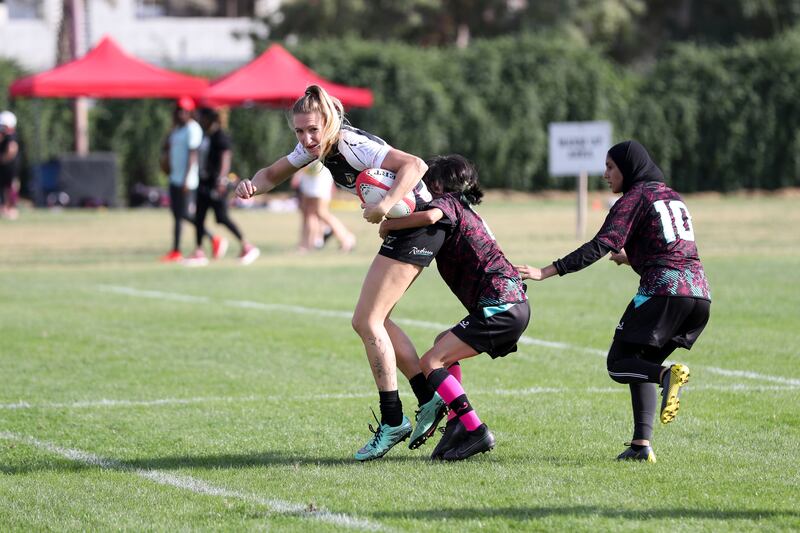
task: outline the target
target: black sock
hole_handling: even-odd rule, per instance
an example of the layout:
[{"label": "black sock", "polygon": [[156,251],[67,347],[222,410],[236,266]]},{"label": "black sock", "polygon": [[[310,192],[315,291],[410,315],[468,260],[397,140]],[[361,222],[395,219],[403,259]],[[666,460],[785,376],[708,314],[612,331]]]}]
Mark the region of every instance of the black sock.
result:
[{"label": "black sock", "polygon": [[632,440],[651,440],[653,435],[653,423],[657,409],[657,405],[658,399],[656,386],[652,383],[631,383],[629,386],[631,397],[634,427]]},{"label": "black sock", "polygon": [[439,386],[450,376],[449,372],[445,368],[440,368],[432,371],[427,377],[427,381],[431,389],[435,391],[438,390]]},{"label": "black sock", "polygon": [[379,391],[379,401],[381,416],[381,424],[385,424],[394,427],[401,425],[403,419],[402,404],[397,390],[392,391]]},{"label": "black sock", "polygon": [[409,379],[409,382],[412,390],[415,395],[420,406],[428,402],[433,398],[434,392],[429,386],[423,373],[421,372]]}]

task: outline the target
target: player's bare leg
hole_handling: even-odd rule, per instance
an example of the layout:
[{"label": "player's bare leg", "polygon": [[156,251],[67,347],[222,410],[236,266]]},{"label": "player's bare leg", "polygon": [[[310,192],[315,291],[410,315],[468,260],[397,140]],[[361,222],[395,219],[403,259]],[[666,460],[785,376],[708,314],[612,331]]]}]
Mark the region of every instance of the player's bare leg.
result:
[{"label": "player's bare leg", "polygon": [[381,398],[381,419],[374,436],[355,456],[357,460],[370,460],[383,456],[391,447],[405,439],[411,434],[411,424],[409,419],[402,414],[402,405],[399,399],[396,370],[397,366],[395,350],[385,323],[393,308],[423,268],[378,255],[374,260],[365,278],[352,321],[353,327],[362,339],[373,376]]},{"label": "player's bare leg", "polygon": [[353,327],[362,339],[378,391],[397,390],[396,365],[395,352],[385,322],[393,308],[420,272],[423,267],[402,262],[382,256],[376,256],[365,278],[352,321]]},{"label": "player's bare leg", "polygon": [[415,411],[414,429],[410,437],[409,448],[415,449],[423,445],[435,432],[439,423],[447,413],[447,408],[440,396],[429,387],[422,371],[416,349],[411,341],[402,329],[397,326],[391,319],[386,319],[385,324],[395,350],[397,366],[409,381],[417,399],[418,407]]}]

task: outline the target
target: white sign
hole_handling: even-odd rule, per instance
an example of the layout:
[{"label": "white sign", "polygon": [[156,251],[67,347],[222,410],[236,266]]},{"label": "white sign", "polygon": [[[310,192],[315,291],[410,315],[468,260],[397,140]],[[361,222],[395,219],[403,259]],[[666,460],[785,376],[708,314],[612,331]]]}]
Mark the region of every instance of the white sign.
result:
[{"label": "white sign", "polygon": [[549,123],[549,172],[551,176],[577,176],[584,172],[591,174],[603,174],[605,170],[605,160],[607,152],[611,145],[611,124],[606,121],[597,121],[593,122],[573,122]]}]

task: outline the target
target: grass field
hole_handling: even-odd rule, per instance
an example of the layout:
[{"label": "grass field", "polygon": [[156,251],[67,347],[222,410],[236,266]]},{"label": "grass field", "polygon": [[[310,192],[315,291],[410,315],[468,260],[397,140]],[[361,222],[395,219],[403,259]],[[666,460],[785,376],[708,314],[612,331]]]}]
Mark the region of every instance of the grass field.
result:
[{"label": "grass field", "polygon": [[[169,246],[171,221],[167,211],[24,211],[18,221],[0,225],[0,531],[146,530],[395,531],[629,530],[748,531],[800,529],[800,230],[798,197],[687,198],[714,299],[711,323],[693,350],[673,355],[693,370],[677,421],[655,432],[656,465],[614,462],[631,435],[628,389],[608,379],[603,358],[619,316],[637,288],[636,275],[605,260],[581,273],[528,286],[535,314],[518,353],[494,362],[484,355],[464,363],[464,385],[483,420],[494,430],[499,446],[492,452],[455,465],[428,461],[435,440],[415,451],[399,446],[381,460],[359,465],[350,457],[370,436],[367,427],[378,400],[363,350],[349,322],[363,276],[379,243],[375,228],[361,221],[356,210],[338,212],[360,237],[356,252],[344,256],[331,247],[313,255],[295,255],[299,216],[295,213],[237,212],[233,214],[264,254],[255,264],[241,268],[231,256],[200,270],[155,261]],[[494,197],[479,208],[511,260],[541,266],[575,248],[573,200]],[[422,275],[393,313],[422,352],[438,332],[465,314],[432,268]],[[415,407],[408,383],[401,379],[401,395],[409,416]],[[590,211],[589,232],[598,229],[605,211]],[[191,231],[187,228],[183,242],[188,253]]]}]

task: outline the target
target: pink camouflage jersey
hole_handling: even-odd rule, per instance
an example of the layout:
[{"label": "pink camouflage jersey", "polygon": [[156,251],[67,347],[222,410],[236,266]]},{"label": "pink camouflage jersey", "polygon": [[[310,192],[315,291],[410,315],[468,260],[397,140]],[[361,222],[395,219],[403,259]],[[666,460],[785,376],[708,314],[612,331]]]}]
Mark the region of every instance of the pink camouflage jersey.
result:
[{"label": "pink camouflage jersey", "polygon": [[473,312],[477,310],[509,303],[520,303],[526,301],[525,289],[518,272],[504,255],[491,232],[481,217],[469,206],[461,202],[458,194],[449,193],[436,198],[430,203],[429,208],[439,208],[445,216],[440,223],[451,226],[444,243],[436,257],[437,268],[442,278],[468,311]]},{"label": "pink camouflage jersey", "polygon": [[709,286],[697,250],[691,216],[680,195],[663,183],[655,181],[647,181],[634,184],[612,207],[595,239],[617,252],[624,247],[631,267],[641,277],[637,296],[685,296],[711,300]]}]

